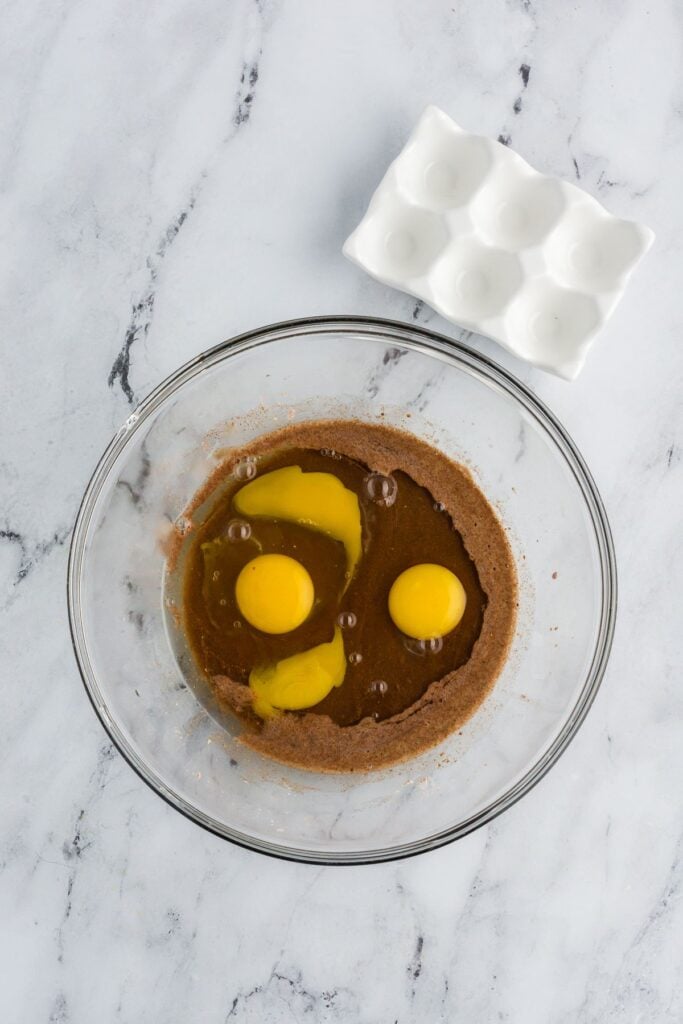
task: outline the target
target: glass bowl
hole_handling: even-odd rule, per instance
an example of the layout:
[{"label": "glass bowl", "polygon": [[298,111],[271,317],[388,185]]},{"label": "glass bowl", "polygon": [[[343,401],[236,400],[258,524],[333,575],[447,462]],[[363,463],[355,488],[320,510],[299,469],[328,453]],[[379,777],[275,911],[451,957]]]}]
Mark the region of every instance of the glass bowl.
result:
[{"label": "glass bowl", "polygon": [[[112,741],[141,778],[174,807],[215,834],[262,853],[313,863],[368,863],[414,855],[457,839],[502,813],[542,778],[573,737],[595,697],[611,647],[616,607],[616,573],[612,542],[603,504],[579,452],[555,418],[529,390],[485,357],[429,331],[381,320],[340,317],[299,320],[257,330],[217,346],[180,368],[133,412],[104,453],[86,490],[75,526],[68,569],[68,603],[74,650],[88,694]],[[469,467],[506,526],[520,575],[520,606],[516,633],[507,663],[489,698],[468,722],[442,744],[405,763],[367,774],[315,774],[267,760],[239,743],[239,724],[198,699],[168,626],[162,541],[214,466],[221,450],[284,424],[309,419],[344,418],[379,419],[424,438]]]}]

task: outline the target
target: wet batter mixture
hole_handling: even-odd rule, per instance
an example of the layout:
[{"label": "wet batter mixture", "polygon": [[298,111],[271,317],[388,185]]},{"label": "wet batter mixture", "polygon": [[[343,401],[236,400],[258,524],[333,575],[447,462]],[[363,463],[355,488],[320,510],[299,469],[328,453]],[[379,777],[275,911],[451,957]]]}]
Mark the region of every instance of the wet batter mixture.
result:
[{"label": "wet batter mixture", "polygon": [[182,621],[189,648],[216,693],[245,722],[244,742],[279,760],[321,770],[365,770],[409,757],[442,738],[468,718],[488,693],[503,663],[513,634],[517,602],[514,565],[502,525],[466,470],[414,436],[384,426],[331,421],[290,427],[229,455],[197,497],[188,515],[201,508],[185,546]]}]

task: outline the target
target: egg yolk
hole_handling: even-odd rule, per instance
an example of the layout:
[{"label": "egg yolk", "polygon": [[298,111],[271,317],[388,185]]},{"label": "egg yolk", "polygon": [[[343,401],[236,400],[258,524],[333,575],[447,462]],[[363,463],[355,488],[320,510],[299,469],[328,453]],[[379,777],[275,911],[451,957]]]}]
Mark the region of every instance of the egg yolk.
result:
[{"label": "egg yolk", "polygon": [[343,682],[346,669],[346,661],[341,631],[337,626],[332,640],[268,666],[254,668],[250,673],[249,684],[253,694],[253,709],[261,718],[270,718],[283,710],[301,710],[316,705],[326,697],[333,687],[339,687]]},{"label": "egg yolk", "polygon": [[345,546],[348,572],[352,575],[362,553],[362,532],[360,508],[357,495],[346,487],[334,474],[323,472],[303,472],[299,466],[288,466],[266,473],[247,484],[236,493],[233,505],[240,514],[253,517],[265,517],[293,522],[314,529],[342,542]]},{"label": "egg yolk", "polygon": [[280,554],[267,554],[256,557],[244,566],[237,579],[235,586],[235,596],[240,612],[251,625],[265,633],[274,634],[283,634],[298,628],[307,618],[312,608],[314,599],[314,587],[310,576],[304,566],[291,557]]},{"label": "egg yolk", "polygon": [[430,563],[414,565],[399,575],[391,587],[388,602],[390,616],[399,630],[410,637],[420,640],[428,640],[444,636],[457,626],[464,614],[466,603],[466,593],[458,577],[444,566]]}]

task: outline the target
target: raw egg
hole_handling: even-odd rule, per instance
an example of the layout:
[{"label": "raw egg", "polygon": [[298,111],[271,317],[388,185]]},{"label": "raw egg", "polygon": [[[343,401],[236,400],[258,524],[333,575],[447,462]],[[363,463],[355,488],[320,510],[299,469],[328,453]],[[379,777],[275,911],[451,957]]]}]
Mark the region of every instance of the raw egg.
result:
[{"label": "raw egg", "polygon": [[444,566],[431,563],[423,563],[408,568],[397,577],[390,590],[388,602],[390,616],[399,630],[408,636],[418,640],[429,640],[442,637],[453,630],[461,620],[466,607],[466,593],[459,578]]},{"label": "raw egg", "polygon": [[249,561],[240,572],[235,585],[235,595],[240,612],[251,625],[265,633],[274,634],[284,634],[296,629],[308,618],[314,603],[314,587],[310,576],[305,567],[291,557],[280,554],[264,554]]}]

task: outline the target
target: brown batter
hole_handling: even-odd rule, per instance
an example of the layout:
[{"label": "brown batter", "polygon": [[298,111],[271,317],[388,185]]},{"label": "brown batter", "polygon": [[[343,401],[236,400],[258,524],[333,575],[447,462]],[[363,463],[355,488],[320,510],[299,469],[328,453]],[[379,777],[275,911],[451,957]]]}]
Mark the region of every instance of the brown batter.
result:
[{"label": "brown batter", "polygon": [[[379,425],[340,421],[296,425],[258,439],[245,451],[233,451],[199,493],[189,513],[208,502],[210,512],[191,534],[185,565],[183,623],[189,647],[219,696],[247,725],[243,741],[271,757],[308,768],[337,771],[366,770],[410,757],[446,736],[471,716],[491,688],[503,663],[513,632],[517,605],[515,568],[502,526],[467,471],[412,435]],[[244,483],[231,475],[236,464],[246,453],[257,458],[259,473],[285,466],[332,473],[359,496],[363,523],[363,555],[348,589],[344,590],[345,552],[340,542],[295,524],[270,520],[247,520],[235,514],[231,499]],[[308,712],[288,712],[264,723],[252,712],[248,676],[253,664],[273,662],[329,640],[340,612],[354,615],[345,618],[344,643],[350,661],[343,684]],[[258,553],[287,553],[303,564],[312,577],[318,602],[308,621],[288,635],[269,636],[251,628],[238,614],[233,584],[241,568]],[[468,596],[465,614],[460,624],[437,645],[421,645],[402,636],[387,614],[387,595],[393,581],[406,567],[421,562],[436,562],[450,568],[460,579]],[[364,482],[369,469],[393,476],[397,484],[397,500],[387,509],[370,500]]]}]

